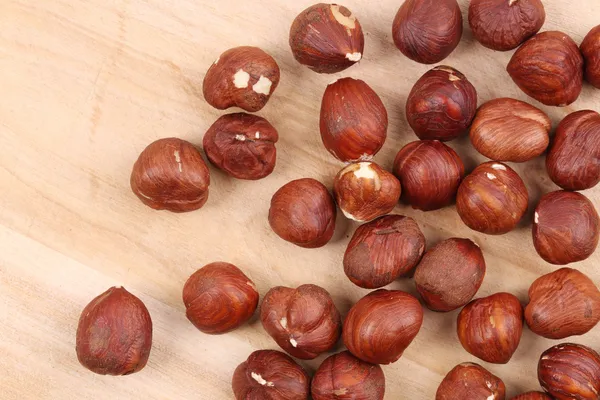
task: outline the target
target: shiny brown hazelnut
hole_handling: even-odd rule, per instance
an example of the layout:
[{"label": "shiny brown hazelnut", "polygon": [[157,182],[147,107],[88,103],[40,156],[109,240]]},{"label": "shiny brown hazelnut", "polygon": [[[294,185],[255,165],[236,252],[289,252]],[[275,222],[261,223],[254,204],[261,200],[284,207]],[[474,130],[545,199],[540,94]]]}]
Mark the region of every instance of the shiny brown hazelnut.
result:
[{"label": "shiny brown hazelnut", "polygon": [[415,267],[421,258],[425,248],[425,238],[415,220],[409,217],[397,215],[388,215],[361,226],[356,230],[346,250],[343,261],[344,270],[349,279],[358,286],[365,288],[379,288],[389,284],[401,276],[409,274]]},{"label": "shiny brown hazelnut", "polygon": [[459,44],[463,31],[463,20],[460,8],[456,0],[406,0],[400,8],[394,20],[392,34],[395,45],[405,56],[417,62],[425,64],[433,64],[438,63],[450,55]]},{"label": "shiny brown hazelnut", "polygon": [[592,329],[600,320],[600,292],[592,280],[584,274],[574,269],[564,268],[545,275],[534,281],[529,290],[529,303],[525,309],[525,318],[529,327],[534,333],[550,339],[561,339],[575,335],[583,335]]},{"label": "shiny brown hazelnut", "polygon": [[457,211],[463,222],[472,229],[483,233],[496,235],[506,233],[514,229],[525,213],[528,206],[528,193],[524,183],[517,173],[505,164],[494,162],[488,162],[480,165],[469,175],[462,182],[458,190],[456,204]]},{"label": "shiny brown hazelnut", "polygon": [[546,14],[541,0],[471,0],[469,8],[469,24],[475,38],[484,46],[497,51],[508,51],[516,48],[539,31],[545,22]]},{"label": "shiny brown hazelnut", "polygon": [[311,178],[305,178],[292,181],[280,188],[273,196],[269,212],[269,222],[272,229],[281,238],[298,246],[308,248],[317,248],[326,245],[333,235],[335,229],[336,209],[334,199],[323,184]]},{"label": "shiny brown hazelnut", "polygon": [[368,400],[383,400],[385,391],[385,377],[382,368],[378,365],[365,362],[355,357],[347,351],[330,356],[325,359],[314,375],[311,386],[311,391],[313,400],[336,400],[345,399]]},{"label": "shiny brown hazelnut", "polygon": [[449,205],[455,200],[457,191],[464,174],[464,165],[460,157],[453,149],[438,141],[423,140],[409,143],[398,152],[394,162],[393,173],[399,179],[402,189],[402,200],[416,209],[427,211],[439,209]]},{"label": "shiny brown hazelnut", "polygon": [[230,49],[223,53],[211,66],[205,76],[203,84],[203,93],[206,101],[215,108],[222,110],[232,107],[238,107],[249,112],[255,112],[260,110],[264,107],[279,84],[280,76],[280,70],[275,60],[268,54],[259,48],[255,47],[244,46]]},{"label": "shiny brown hazelnut", "polygon": [[538,378],[541,385],[555,400],[598,400],[600,391],[600,355],[590,348],[582,345],[567,343],[555,346],[545,351],[541,356],[538,366]]},{"label": "shiny brown hazelnut", "polygon": [[502,380],[488,371],[480,365],[473,363],[462,363],[453,368],[445,377],[438,388],[436,395],[435,400],[505,400],[505,386]]},{"label": "shiny brown hazelnut", "polygon": [[372,162],[361,162],[347,165],[336,176],[334,182],[334,196],[340,209],[347,218],[361,222],[370,221],[391,212],[397,204],[401,193],[401,185],[394,175]]},{"label": "shiny brown hazelnut", "polygon": [[575,42],[566,34],[556,31],[548,31],[536,35],[527,41],[515,52],[510,61],[507,68],[509,74],[515,83],[528,95],[546,105],[553,106],[566,106],[576,101],[582,91],[583,73],[583,58]]},{"label": "shiny brown hazelnut", "polygon": [[473,145],[478,152],[491,159],[497,161],[525,162],[539,156],[547,149],[549,142],[549,135],[551,128],[551,119],[540,109],[521,101],[509,98],[501,98],[489,101],[479,108],[470,130],[470,138]]},{"label": "shiny brown hazelnut", "polygon": [[348,8],[340,5],[319,3],[308,8],[299,14],[295,19],[290,30],[289,44],[295,59],[300,63],[319,73],[335,73],[345,70],[361,60],[364,52],[364,36],[360,23]]},{"label": "shiny brown hazelnut", "polygon": [[450,141],[466,133],[476,113],[477,107],[477,93],[474,87],[461,72],[447,66],[438,66],[424,74],[413,87],[409,95],[406,106],[406,114],[409,124],[419,138],[423,140],[433,140]]},{"label": "shiny brown hazelnut", "polygon": [[208,334],[221,334],[234,330],[248,321],[253,315],[258,305],[259,295],[254,284],[240,269],[233,265],[225,262],[214,262],[203,267],[190,276],[183,288],[183,301],[186,308],[186,315],[192,324],[201,331]]},{"label": "shiny brown hazelnut", "polygon": [[535,210],[532,233],[534,246],[539,255],[547,262],[557,265],[563,265],[584,260],[593,254],[598,244],[599,238],[600,220],[597,212],[591,201],[581,193],[558,191],[549,193],[543,196]]},{"label": "shiny brown hazelnut", "polygon": [[512,357],[520,342],[523,328],[523,309],[518,298],[508,293],[498,293],[487,297],[474,300],[462,309],[457,319],[457,333],[462,346],[471,354],[487,362],[501,364],[506,364]]},{"label": "shiny brown hazelnut", "polygon": [[152,323],[150,315],[143,302],[123,288],[119,287],[113,287],[94,299],[84,308],[80,317],[76,335],[76,351],[79,362],[86,368],[95,373],[105,375],[128,375],[139,371],[144,368],[148,360],[152,343]]},{"label": "shiny brown hazelnut", "polygon": [[536,391],[532,391],[530,392],[524,393],[514,397],[510,400],[553,400],[548,394],[541,392]]},{"label": "shiny brown hazelnut", "polygon": [[133,192],[142,202],[153,209],[177,212],[184,212],[196,210],[202,207],[208,199],[210,180],[209,170],[200,153],[191,143],[175,138],[159,139],[150,144],[140,155],[133,167],[130,183]]},{"label": "shiny brown hazelnut", "polygon": [[572,113],[562,120],[558,127],[554,137],[552,145],[546,159],[546,165],[548,173],[553,182],[564,189],[574,191],[592,188],[600,182],[600,114],[590,110],[585,110]]},{"label": "shiny brown hazelnut", "polygon": [[353,355],[366,362],[377,364],[389,364],[397,361],[419,332],[423,321],[423,310],[418,300],[411,295],[402,291],[379,289],[361,298],[350,310],[344,322],[343,329],[343,342]]},{"label": "shiny brown hazelnut", "polygon": [[580,47],[582,53],[585,61],[585,77],[587,81],[595,87],[600,88],[600,25],[598,25],[589,32],[584,39]]},{"label": "shiny brown hazelnut", "polygon": [[266,294],[262,304],[260,317],[263,327],[279,346],[292,356],[302,359],[313,359],[332,348],[337,342],[341,334],[341,317],[329,293],[324,289],[315,285],[307,284],[294,289],[286,287],[274,287]]},{"label": "shiny brown hazelnut", "polygon": [[236,400],[308,400],[310,389],[310,378],[306,371],[290,357],[282,352],[271,350],[260,350],[252,353],[247,360],[237,367],[232,378],[232,388]]},{"label": "shiny brown hazelnut", "polygon": [[375,91],[368,86],[364,81],[350,78],[343,78],[329,85],[325,91],[322,101],[320,116],[320,130],[323,143],[327,150],[335,157],[344,162],[369,161],[381,149],[387,137],[388,115],[385,106]]},{"label": "shiny brown hazelnut", "polygon": [[416,287],[428,308],[435,311],[447,312],[466,305],[475,295],[482,284],[486,271],[486,266],[482,251],[475,243],[468,239],[450,238],[438,244],[426,252],[422,260],[418,265],[414,276]]},{"label": "shiny brown hazelnut", "polygon": [[276,149],[275,145],[279,137],[275,128],[265,119],[254,115],[243,113],[235,113],[220,117],[209,129],[205,134],[203,140],[203,147],[210,162],[233,177],[241,179],[256,180],[266,177],[274,170],[276,162]]}]

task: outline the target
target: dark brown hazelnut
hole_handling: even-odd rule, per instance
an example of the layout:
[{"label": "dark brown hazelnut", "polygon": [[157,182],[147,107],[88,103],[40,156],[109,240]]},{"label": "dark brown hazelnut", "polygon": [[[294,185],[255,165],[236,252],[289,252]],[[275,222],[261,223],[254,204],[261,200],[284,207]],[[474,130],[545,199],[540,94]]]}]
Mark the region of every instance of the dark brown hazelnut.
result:
[{"label": "dark brown hazelnut", "polygon": [[532,391],[530,392],[524,393],[514,397],[510,400],[553,400],[548,394],[541,392],[536,391]]},{"label": "dark brown hazelnut", "polygon": [[327,150],[338,159],[345,162],[368,161],[381,149],[387,137],[388,115],[385,106],[375,91],[368,86],[364,81],[350,78],[343,78],[329,85],[325,91],[322,101],[320,116],[320,130],[322,140]]},{"label": "dark brown hazelnut", "polygon": [[372,162],[361,162],[347,165],[336,176],[334,182],[334,196],[340,209],[347,218],[361,222],[370,221],[391,212],[397,204],[401,193],[401,185],[394,175]]},{"label": "dark brown hazelnut", "polygon": [[238,107],[250,112],[255,112],[260,110],[264,107],[279,84],[280,76],[280,70],[275,60],[268,54],[259,48],[255,47],[244,46],[230,49],[223,53],[211,66],[207,72],[203,84],[203,93],[206,101],[212,106],[221,110],[233,107]]},{"label": "dark brown hazelnut", "polygon": [[309,284],[300,286],[296,289],[281,286],[273,288],[266,294],[261,307],[261,321],[264,328],[280,347],[292,356],[302,359],[313,359],[332,348],[337,342],[341,334],[341,317],[329,293],[319,286]]},{"label": "dark brown hazelnut", "polygon": [[186,308],[186,317],[201,331],[208,334],[221,334],[234,330],[248,321],[253,315],[258,305],[259,295],[253,282],[238,268],[231,264],[223,262],[214,262],[203,267],[190,276],[183,288],[183,301]]},{"label": "dark brown hazelnut", "polygon": [[424,257],[418,265],[414,276],[416,287],[428,308],[435,311],[447,312],[466,305],[475,295],[482,284],[486,271],[486,266],[482,251],[475,243],[468,239],[450,238],[438,244],[425,253]]},{"label": "dark brown hazelnut", "polygon": [[583,78],[583,58],[575,42],[566,34],[556,31],[548,31],[536,35],[527,41],[515,52],[508,65],[507,70],[514,82],[528,95],[546,105],[553,106],[565,106],[574,102],[581,94]]},{"label": "dark brown hazelnut", "polygon": [[365,362],[355,357],[350,353],[346,351],[329,357],[323,362],[316,372],[312,380],[311,391],[313,400],[338,400],[345,399],[368,400],[383,400],[385,391],[385,377],[382,368],[378,365]]},{"label": "dark brown hazelnut", "polygon": [[471,0],[469,8],[469,24],[475,38],[484,46],[497,51],[508,51],[516,48],[539,31],[545,22],[546,14],[541,0]]},{"label": "dark brown hazelnut", "polygon": [[380,218],[359,227],[355,232],[345,252],[343,263],[345,273],[352,282],[363,288],[379,288],[387,285],[403,275],[408,275],[415,267],[421,258],[425,248],[425,238],[415,220],[409,217],[397,215],[388,215]]},{"label": "dark brown hazelnut", "polygon": [[379,289],[363,297],[351,308],[344,322],[343,331],[343,342],[353,355],[366,362],[377,364],[388,364],[397,361],[419,332],[423,321],[423,310],[418,300],[411,295],[402,291]]},{"label": "dark brown hazelnut", "polygon": [[546,159],[546,165],[548,173],[553,182],[564,189],[574,191],[592,188],[600,182],[600,114],[590,110],[585,110],[572,113],[562,120],[557,129],[550,150]]},{"label": "dark brown hazelnut", "polygon": [[281,238],[298,246],[308,248],[317,248],[326,245],[333,235],[335,229],[336,209],[334,199],[323,184],[311,178],[305,178],[292,181],[280,188],[273,196],[269,212],[269,222],[272,229]]},{"label": "dark brown hazelnut", "polygon": [[480,365],[473,363],[464,363],[458,365],[451,370],[445,377],[438,388],[435,400],[505,400],[505,386],[502,380],[488,371]]},{"label": "dark brown hazelnut", "polygon": [[554,346],[543,353],[538,364],[538,377],[541,385],[555,400],[598,400],[600,391],[600,355],[590,348],[582,345],[566,343]]},{"label": "dark brown hazelnut", "polygon": [[545,275],[534,281],[529,290],[529,303],[525,309],[525,318],[529,327],[534,333],[550,339],[561,339],[575,335],[583,335],[595,327],[600,320],[600,292],[591,279],[584,274],[576,270],[568,268],[563,268]]},{"label": "dark brown hazelnut", "polygon": [[76,351],[79,362],[86,368],[95,373],[105,375],[128,375],[139,371],[144,368],[148,360],[152,343],[152,323],[150,315],[143,302],[123,288],[119,287],[113,287],[94,299],[84,308],[80,317],[76,335]]},{"label": "dark brown hazelnut", "polygon": [[508,293],[498,293],[491,296],[474,300],[462,309],[457,319],[457,333],[462,346],[471,354],[487,362],[501,364],[508,363],[520,343],[523,327],[523,309],[518,298]]},{"label": "dark brown hazelnut", "polygon": [[463,222],[472,229],[483,233],[496,235],[506,233],[514,229],[525,213],[528,206],[528,193],[524,183],[517,173],[505,164],[494,162],[488,162],[480,165],[469,175],[462,182],[458,190],[456,204],[457,211]]},{"label": "dark brown hazelnut", "polygon": [[549,142],[549,135],[551,128],[551,119],[540,109],[521,101],[509,98],[501,98],[489,101],[479,108],[470,130],[470,138],[473,145],[478,152],[491,159],[497,161],[525,162],[539,156],[547,149]]},{"label": "dark brown hazelnut", "polygon": [[585,61],[585,77],[587,81],[595,87],[600,88],[600,25],[598,25],[589,32],[584,39],[580,47],[582,53]]},{"label": "dark brown hazelnut", "polygon": [[295,19],[291,27],[289,41],[290,46],[295,59],[300,63],[319,73],[337,73],[350,67],[362,59],[364,51],[364,36],[360,23],[352,13],[345,7],[340,5],[319,3],[308,8],[299,14]]},{"label": "dark brown hazelnut", "polygon": [[549,193],[543,196],[535,210],[533,227],[532,232],[534,245],[539,255],[550,264],[563,265],[584,260],[593,254],[598,244],[599,238],[600,220],[597,212],[591,201],[580,193],[559,191]]},{"label": "dark brown hazelnut", "polygon": [[402,189],[402,200],[416,209],[427,211],[439,209],[449,205],[455,200],[457,191],[464,174],[464,165],[460,157],[453,149],[438,141],[423,140],[409,143],[398,152],[394,162],[393,173],[399,179]]},{"label": "dark brown hazelnut", "polygon": [[251,353],[247,360],[237,367],[232,378],[232,386],[234,394],[236,400],[308,400],[310,389],[310,378],[306,371],[290,357],[282,352],[271,350],[261,350]]},{"label": "dark brown hazelnut", "polygon": [[159,139],[150,144],[140,155],[133,168],[130,180],[130,185],[135,195],[145,204],[153,209],[177,212],[184,212],[196,210],[202,207],[208,199],[210,180],[209,170],[198,150],[189,142],[175,138]]},{"label": "dark brown hazelnut", "polygon": [[400,8],[393,22],[393,39],[396,46],[405,56],[417,62],[425,64],[433,64],[438,63],[450,55],[459,44],[463,31],[463,20],[460,8],[456,0],[440,0],[436,1],[426,0],[406,0]]},{"label": "dark brown hazelnut", "polygon": [[477,93],[474,87],[461,72],[447,66],[438,66],[426,73],[419,79],[410,92],[406,106],[406,114],[409,124],[419,138],[423,140],[433,140],[450,141],[466,133],[476,113],[477,107]]}]

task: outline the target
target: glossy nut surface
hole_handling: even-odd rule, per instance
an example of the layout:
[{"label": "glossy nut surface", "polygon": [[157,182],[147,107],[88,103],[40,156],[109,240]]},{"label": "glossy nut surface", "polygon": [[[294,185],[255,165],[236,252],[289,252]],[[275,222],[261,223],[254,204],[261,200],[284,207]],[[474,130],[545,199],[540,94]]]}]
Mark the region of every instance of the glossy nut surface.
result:
[{"label": "glossy nut surface", "polygon": [[505,386],[502,380],[488,371],[480,365],[473,363],[462,363],[453,368],[445,377],[438,388],[435,399],[438,400],[463,400],[467,399],[480,400],[505,400]]},{"label": "glossy nut surface", "polygon": [[592,202],[582,194],[574,192],[557,191],[549,193],[543,196],[535,210],[532,233],[534,246],[539,255],[550,264],[563,265],[584,260],[591,256],[597,247],[599,239],[600,220],[597,212]]},{"label": "glossy nut surface", "polygon": [[103,375],[128,375],[139,371],[144,368],[148,360],[152,343],[152,323],[150,315],[143,302],[123,288],[119,287],[113,287],[94,299],[84,308],[80,317],[76,335],[76,349],[77,357],[81,365],[95,373]]},{"label": "glossy nut surface", "polygon": [[453,149],[438,141],[423,140],[409,143],[399,151],[394,161],[393,172],[400,182],[402,187],[402,201],[410,204],[413,208],[428,211],[439,209],[451,204],[455,200],[457,191],[464,174],[464,165],[461,159]]},{"label": "glossy nut surface", "polygon": [[350,78],[342,78],[327,86],[322,101],[320,115],[320,131],[322,140],[325,147],[333,156],[344,162],[352,162],[369,160],[378,153],[387,138],[388,120],[387,110],[376,92],[364,81]]},{"label": "glossy nut surface", "polygon": [[177,212],[184,212],[196,210],[202,207],[208,199],[210,180],[209,170],[201,155],[195,147],[189,142],[175,138],[168,138],[155,141],[145,148],[134,165],[130,179],[130,184],[133,192],[142,202],[153,209]]},{"label": "glossy nut surface", "polygon": [[319,286],[309,284],[300,286],[296,289],[281,286],[273,288],[266,294],[262,304],[260,317],[263,327],[279,346],[292,356],[302,359],[314,359],[320,354],[329,350],[336,344],[341,334],[341,320],[340,315],[329,293]]},{"label": "glossy nut surface", "polygon": [[362,59],[364,51],[364,36],[360,23],[348,8],[340,5],[319,3],[308,8],[298,15],[291,26],[289,42],[294,58],[300,63],[319,73],[334,73],[347,69]]},{"label": "glossy nut surface", "polygon": [[214,262],[201,268],[189,277],[184,286],[182,295],[187,317],[193,325],[201,331],[208,334],[222,334],[238,328],[249,320],[256,310],[259,299],[259,295],[254,284],[240,269],[233,265],[225,262]]},{"label": "glossy nut surface", "polygon": [[364,288],[380,288],[392,282],[401,276],[409,274],[415,267],[421,258],[425,248],[425,238],[415,220],[409,217],[397,215],[388,215],[361,226],[356,230],[345,252],[343,261],[344,271],[350,280],[355,284]]},{"label": "glossy nut surface", "polygon": [[276,150],[275,143],[279,140],[278,131],[265,119],[257,116],[244,113],[236,113],[220,117],[209,129],[205,134],[203,140],[203,147],[210,162],[233,177],[241,179],[256,180],[266,177],[274,170],[276,162]]},{"label": "glossy nut surface", "polygon": [[230,49],[219,56],[206,73],[203,83],[203,94],[207,102],[212,106],[220,110],[237,107],[249,112],[255,112],[260,110],[264,107],[279,84],[280,76],[280,70],[275,60],[268,54],[259,48],[255,47],[244,46]]},{"label": "glossy nut surface", "polygon": [[470,130],[470,138],[473,145],[478,152],[491,159],[497,161],[525,162],[539,156],[547,149],[549,142],[549,135],[551,128],[551,121],[547,115],[539,109],[522,101],[508,98],[501,98],[486,102],[479,108]]},{"label": "glossy nut surface", "polygon": [[400,8],[394,20],[392,36],[396,47],[407,57],[417,62],[425,64],[434,64],[441,61],[451,54],[458,45],[462,36],[463,28],[463,21],[461,11],[456,0],[406,0]]},{"label": "glossy nut surface", "polygon": [[582,53],[585,61],[585,77],[588,82],[597,88],[600,88],[600,25],[598,25],[589,32],[584,39],[580,47]]},{"label": "glossy nut surface", "polygon": [[548,394],[541,392],[536,391],[532,391],[530,392],[524,393],[514,397],[510,400],[553,400]]}]

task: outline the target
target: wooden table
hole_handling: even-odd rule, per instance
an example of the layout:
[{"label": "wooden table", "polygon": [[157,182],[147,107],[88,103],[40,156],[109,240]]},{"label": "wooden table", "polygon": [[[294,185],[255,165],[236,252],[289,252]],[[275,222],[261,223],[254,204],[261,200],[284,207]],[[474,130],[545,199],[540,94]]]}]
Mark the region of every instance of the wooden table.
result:
[{"label": "wooden table", "polygon": [[[410,87],[430,67],[413,63],[396,50],[391,39],[391,24],[400,0],[348,0],[344,3],[357,15],[366,34],[366,54],[361,64],[335,76],[319,75],[295,63],[288,46],[288,30],[295,15],[311,4],[312,0],[2,0],[0,8],[0,399],[231,399],[230,379],[234,369],[254,350],[278,348],[257,319],[233,333],[217,337],[202,334],[187,321],[180,293],[189,274],[210,261],[225,260],[240,266],[254,280],[263,296],[271,286],[315,283],[329,290],[343,314],[367,291],[354,286],[346,279],[340,262],[355,224],[339,219],[334,240],[323,249],[305,250],[280,240],[269,228],[267,214],[271,195],[288,180],[310,176],[330,185],[341,165],[324,150],[318,131],[320,100],[326,84],[341,75],[365,79],[381,96],[390,114],[389,138],[376,160],[388,169],[400,147],[416,138],[406,123],[403,109]],[[222,112],[212,109],[202,98],[201,85],[206,70],[220,53],[230,47],[249,44],[262,47],[276,58],[282,69],[282,82],[262,114],[280,131],[276,173],[259,182],[237,181],[211,167],[212,181],[210,199],[202,210],[181,215],[154,211],[142,205],[129,189],[129,173],[140,151],[153,140],[174,135],[200,145],[203,134]],[[148,366],[138,374],[121,378],[98,376],[80,367],[75,354],[75,331],[81,310],[91,299],[113,285],[123,285],[146,302],[154,321],[154,344]],[[489,270],[478,296],[509,290],[526,303],[528,286],[536,278],[555,269],[537,256],[530,237],[531,209],[543,193],[554,190],[540,158],[515,167],[527,183],[531,199],[530,211],[517,230],[500,237],[478,234],[463,226],[453,207],[425,214],[401,204],[395,211],[416,218],[431,245],[450,236],[470,237],[482,246]],[[423,329],[400,361],[384,368],[387,379],[387,399],[432,399],[443,376],[457,363],[476,360],[463,350],[455,335],[456,312],[441,314],[426,311]],[[510,79],[504,69],[512,54],[489,51],[474,41],[465,19],[465,32],[459,48],[444,62],[464,72],[479,91],[479,103],[504,95],[530,101]],[[510,395],[537,388],[536,367],[539,354],[554,343],[525,330],[520,348],[507,366],[483,364],[505,381]],[[544,30],[562,29],[580,43],[590,28],[600,23],[600,3],[596,0],[581,0],[574,4],[559,0],[544,0],[548,17]],[[567,108],[544,108],[556,123],[574,109],[600,109],[600,92],[587,84],[578,102]],[[465,137],[450,144],[461,154],[470,170],[482,160]],[[599,251],[587,261],[575,265],[600,284]],[[585,336],[568,339],[600,348],[600,327]],[[389,286],[415,292],[413,281],[403,280]],[[312,374],[325,356],[303,364]],[[600,206],[600,189],[585,192]],[[465,17],[468,0],[460,0]]]}]

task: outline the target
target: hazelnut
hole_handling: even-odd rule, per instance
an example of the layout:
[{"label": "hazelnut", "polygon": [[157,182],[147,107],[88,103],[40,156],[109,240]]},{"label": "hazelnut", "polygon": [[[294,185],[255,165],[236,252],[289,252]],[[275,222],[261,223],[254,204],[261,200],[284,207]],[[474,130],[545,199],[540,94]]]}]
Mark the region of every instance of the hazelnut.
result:
[{"label": "hazelnut", "polygon": [[565,106],[574,102],[579,96],[582,89],[583,73],[583,58],[575,42],[567,35],[561,32],[553,31],[547,31],[539,34],[526,41],[513,55],[507,67],[508,72],[515,83],[528,95],[546,105],[553,106]]},{"label": "hazelnut", "polygon": [[508,51],[516,48],[539,31],[544,24],[546,16],[544,7],[541,0],[472,0],[469,7],[469,24],[475,38],[483,45],[488,48],[499,51]]},{"label": "hazelnut", "polygon": [[505,164],[494,162],[488,162],[480,165],[469,175],[462,182],[458,190],[456,204],[457,211],[463,222],[471,229],[488,234],[504,234],[514,229],[525,213],[528,206],[528,193],[524,183],[517,173]]},{"label": "hazelnut", "polygon": [[139,371],[144,368],[148,360],[152,343],[152,323],[150,315],[143,302],[123,288],[119,287],[113,287],[94,299],[84,308],[80,317],[76,335],[76,351],[79,362],[86,368],[95,373],[103,375],[128,375]]},{"label": "hazelnut", "polygon": [[457,191],[464,174],[464,166],[460,157],[453,149],[438,141],[423,140],[409,143],[398,152],[394,162],[393,173],[399,179],[402,189],[402,200],[416,209],[427,211],[439,209],[449,205],[455,200]]},{"label": "hazelnut", "polygon": [[600,125],[600,114],[590,110],[585,110],[572,113],[562,120],[557,129],[550,150],[546,159],[546,165],[549,176],[556,184],[564,189],[574,191],[592,188],[600,182]]},{"label": "hazelnut", "polygon": [[367,363],[355,357],[350,353],[346,351],[331,356],[325,359],[314,375],[312,382],[311,389],[312,396],[314,400],[330,400],[349,399],[372,400],[383,400],[385,391],[385,377],[382,369],[379,365]]},{"label": "hazelnut", "polygon": [[501,98],[489,101],[480,107],[470,129],[470,138],[473,145],[478,152],[491,159],[497,161],[525,162],[541,155],[549,145],[549,135],[551,128],[551,121],[547,115],[539,109],[522,101],[508,98]]},{"label": "hazelnut", "polygon": [[592,29],[586,36],[580,47],[582,53],[585,61],[585,77],[587,81],[595,87],[600,88],[600,25]]},{"label": "hazelnut", "polygon": [[457,322],[457,333],[462,346],[471,354],[487,362],[501,364],[507,364],[519,345],[523,328],[523,309],[518,299],[514,295],[507,293],[498,293],[487,297],[473,300],[461,310]]},{"label": "hazelnut", "polygon": [[361,162],[348,165],[339,172],[335,178],[334,185],[334,195],[340,209],[347,218],[361,222],[370,221],[376,218],[387,214],[393,210],[398,202],[401,191],[400,183],[393,175],[376,164],[371,162]]},{"label": "hazelnut", "polygon": [[320,130],[322,140],[327,150],[335,157],[344,162],[352,162],[370,160],[382,147],[387,137],[388,115],[385,107],[378,95],[363,81],[350,78],[343,78],[329,85],[325,91],[322,101],[320,116]]},{"label": "hazelnut", "polygon": [[525,318],[529,327],[534,333],[550,339],[561,339],[575,335],[583,335],[592,329],[600,320],[600,292],[592,280],[582,273],[574,269],[564,268],[545,275],[534,281],[529,290],[529,303],[525,309]]},{"label": "hazelnut", "polygon": [[275,145],[279,137],[275,128],[265,119],[257,116],[244,113],[235,113],[220,117],[209,129],[204,136],[203,143],[204,149],[209,160],[213,164],[235,178],[255,180],[268,176],[274,169],[276,162],[276,149]]},{"label": "hazelnut", "polygon": [[273,196],[269,212],[269,222],[273,231],[284,240],[305,248],[316,248],[321,247],[328,243],[334,233],[336,216],[336,208],[334,199],[323,184],[311,178],[305,178],[292,181],[280,188]]},{"label": "hazelnut", "polygon": [[222,110],[232,107],[238,107],[249,112],[255,112],[260,110],[264,107],[279,84],[280,76],[280,70],[275,60],[268,54],[259,48],[255,47],[244,46],[230,49],[223,53],[211,66],[207,72],[203,84],[203,93],[206,100],[213,107]]},{"label": "hazelnut", "polygon": [[197,149],[189,142],[175,138],[159,139],[150,144],[140,155],[133,167],[130,183],[133,192],[142,202],[153,209],[177,212],[184,212],[196,210],[202,207],[208,199],[210,180],[209,170]]},{"label": "hazelnut", "polygon": [[541,199],[535,211],[532,233],[534,245],[539,255],[550,264],[563,265],[584,260],[593,254],[598,244],[600,219],[597,212],[590,200],[580,193],[559,191],[546,194]]},{"label": "hazelnut", "polygon": [[248,321],[253,315],[258,305],[259,295],[254,284],[242,271],[232,264],[221,262],[214,262],[203,267],[190,276],[183,289],[183,301],[185,305],[187,318],[201,331],[208,334],[221,334],[234,330]]},{"label": "hazelnut", "polygon": [[553,400],[550,396],[545,393],[536,391],[532,391],[530,392],[524,393],[514,397],[510,400]]},{"label": "hazelnut", "polygon": [[463,20],[460,8],[456,0],[440,0],[436,1],[424,0],[406,0],[400,8],[393,22],[393,39],[396,46],[405,56],[417,62],[425,64],[433,64],[438,63],[450,55],[459,44],[463,31]]},{"label": "hazelnut", "polygon": [[355,232],[346,250],[343,261],[344,270],[349,279],[358,286],[365,288],[379,288],[387,285],[403,275],[408,275],[415,267],[421,258],[425,248],[425,238],[415,220],[409,217],[397,215],[388,215],[380,218],[359,227]]},{"label": "hazelnut", "polygon": [[285,287],[274,287],[266,294],[261,307],[261,321],[264,328],[280,347],[292,356],[302,359],[313,359],[332,348],[338,342],[341,332],[341,317],[329,293],[319,286],[309,284],[300,286],[296,289]]},{"label": "hazelnut", "polygon": [[445,312],[454,310],[465,305],[475,296],[483,281],[486,270],[486,266],[482,251],[475,243],[468,239],[450,238],[438,244],[425,253],[424,257],[418,265],[414,276],[416,287],[428,308],[432,310]]},{"label": "hazelnut", "polygon": [[345,70],[361,60],[364,52],[364,36],[360,23],[348,8],[340,5],[319,3],[308,8],[298,15],[291,26],[289,42],[294,58],[300,63],[319,73],[335,73]]},{"label": "hazelnut", "polygon": [[379,289],[361,298],[350,310],[344,322],[343,331],[343,342],[353,355],[366,362],[377,364],[388,364],[397,361],[419,332],[423,321],[423,310],[418,300],[411,295],[402,291]]},{"label": "hazelnut", "polygon": [[236,400],[264,399],[275,400],[308,400],[310,388],[310,379],[305,370],[290,357],[282,352],[271,350],[260,350],[252,353],[247,360],[238,366],[233,374],[232,387]]},{"label": "hazelnut", "polygon": [[461,72],[447,66],[438,66],[424,74],[413,87],[409,95],[406,106],[406,114],[409,124],[419,138],[423,140],[433,140],[450,141],[466,133],[476,113],[477,107],[477,93],[474,87]]},{"label": "hazelnut", "polygon": [[541,385],[555,400],[568,400],[572,399],[583,400],[597,400],[600,392],[600,355],[590,348],[582,345],[567,343],[554,346],[543,353],[538,364],[538,378]]},{"label": "hazelnut", "polygon": [[445,377],[438,388],[435,400],[463,400],[467,399],[474,400],[505,400],[505,386],[502,380],[488,371],[480,365],[473,363],[462,363],[453,368]]}]

